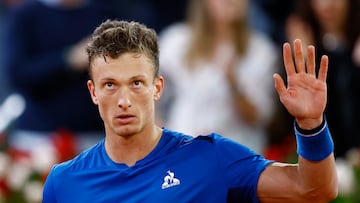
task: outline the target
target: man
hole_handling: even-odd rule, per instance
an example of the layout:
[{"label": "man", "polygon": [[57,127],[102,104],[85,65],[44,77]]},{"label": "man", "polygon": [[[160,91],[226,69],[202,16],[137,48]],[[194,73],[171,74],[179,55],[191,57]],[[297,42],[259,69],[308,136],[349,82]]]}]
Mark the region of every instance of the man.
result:
[{"label": "man", "polygon": [[87,49],[90,65],[90,78],[88,86],[93,102],[97,105],[105,126],[106,139],[67,162],[54,166],[45,183],[43,198],[44,203],[57,202],[218,202],[327,202],[337,196],[337,180],[333,152],[333,145],[323,113],[326,103],[326,78],[328,59],[325,55],[321,61],[318,77],[315,72],[315,51],[313,45],[308,48],[308,56],[305,64],[300,40],[294,40],[295,67],[293,62],[291,48],[288,42],[284,44],[284,62],[287,74],[287,88],[279,75],[274,74],[275,86],[285,107],[296,118],[295,127],[298,143],[299,163],[295,165],[273,162],[264,158],[242,145],[215,134],[193,137],[155,125],[155,101],[159,99],[164,87],[164,80],[159,74],[157,37],[154,31],[137,22],[113,21],[108,20],[97,28]]}]

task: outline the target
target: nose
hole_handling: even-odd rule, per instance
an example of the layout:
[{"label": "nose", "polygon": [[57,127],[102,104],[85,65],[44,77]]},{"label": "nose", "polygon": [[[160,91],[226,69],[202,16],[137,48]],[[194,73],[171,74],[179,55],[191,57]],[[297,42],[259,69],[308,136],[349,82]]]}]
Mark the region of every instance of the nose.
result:
[{"label": "nose", "polygon": [[123,108],[127,108],[131,107],[131,101],[129,95],[129,93],[124,89],[119,91],[118,102],[118,107]]}]

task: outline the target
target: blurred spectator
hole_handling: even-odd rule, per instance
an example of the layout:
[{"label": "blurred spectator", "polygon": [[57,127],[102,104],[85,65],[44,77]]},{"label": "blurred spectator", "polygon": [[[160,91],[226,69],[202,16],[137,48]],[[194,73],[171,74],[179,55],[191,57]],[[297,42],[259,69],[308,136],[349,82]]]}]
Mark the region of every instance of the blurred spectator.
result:
[{"label": "blurred spectator", "polygon": [[213,0],[190,0],[188,9],[187,21],[174,24],[163,30],[159,37],[160,43],[160,65],[167,87],[158,107],[161,113],[157,115],[159,119],[167,127],[190,134],[201,134],[213,131],[220,133],[250,147],[259,152],[263,151],[267,143],[266,127],[273,114],[274,104],[274,89],[272,75],[276,70],[278,59],[278,54],[271,41],[264,35],[250,29],[248,25],[248,1],[227,0],[223,1]]},{"label": "blurred spectator", "polygon": [[185,8],[187,4],[188,0],[179,0],[175,1],[163,0],[91,0],[96,2],[98,6],[105,8],[113,16],[118,16],[120,13],[123,19],[132,20],[140,22],[154,29],[159,32],[165,27],[174,22],[184,19]]},{"label": "blurred spectator", "polygon": [[[7,93],[7,83],[5,82],[5,78],[6,78],[3,73],[3,69],[1,65],[0,68],[0,105],[1,103],[5,97]],[[4,19],[5,6],[2,1],[1,3],[0,1],[0,44],[4,43],[1,41],[3,33],[3,28],[2,28],[4,25],[3,19]],[[2,61],[3,51],[4,50],[0,49],[0,65]]]},{"label": "blurred spectator", "polygon": [[360,119],[358,115],[360,112],[360,63],[356,63],[360,60],[355,51],[360,48],[359,43],[356,48],[356,42],[359,38],[360,29],[359,0],[298,0],[294,14],[288,20],[286,29],[288,39],[300,38],[309,44],[314,44],[318,47],[319,57],[323,54],[327,54],[330,58],[328,76],[328,105],[326,111],[327,118],[335,143],[335,152],[337,157],[344,156],[347,151],[354,147],[360,147],[360,137],[358,136]]},{"label": "blurred spectator", "polygon": [[[108,17],[107,13],[99,9],[87,0],[31,0],[11,9],[6,17],[6,26],[4,30],[4,40],[3,65],[12,87],[24,97],[26,103],[25,111],[16,122],[15,128],[9,136],[9,144],[21,150],[30,150],[37,147],[41,144],[56,144],[59,138],[54,135],[61,135],[65,138],[72,137],[66,135],[75,135],[75,147],[84,148],[101,138],[103,127],[96,108],[91,101],[86,85],[88,77],[87,69],[88,63],[84,47],[87,42],[87,37],[92,33],[93,29]],[[74,141],[67,139],[70,143]]]},{"label": "blurred spectator", "polygon": [[294,5],[297,0],[285,0],[287,1],[279,0],[251,0],[250,3],[250,23],[253,28],[264,33],[270,37],[276,44],[281,47],[286,38],[284,30],[286,20],[288,16],[292,13]]},{"label": "blurred spectator", "polygon": [[[4,43],[2,40],[3,40],[4,29],[6,21],[5,17],[8,10],[12,7],[18,5],[24,1],[25,0],[4,0],[0,1],[0,45]],[[6,50],[0,49],[0,104],[4,101],[11,91],[8,83],[7,78],[4,74],[4,70],[2,65],[3,56],[3,52]]]}]

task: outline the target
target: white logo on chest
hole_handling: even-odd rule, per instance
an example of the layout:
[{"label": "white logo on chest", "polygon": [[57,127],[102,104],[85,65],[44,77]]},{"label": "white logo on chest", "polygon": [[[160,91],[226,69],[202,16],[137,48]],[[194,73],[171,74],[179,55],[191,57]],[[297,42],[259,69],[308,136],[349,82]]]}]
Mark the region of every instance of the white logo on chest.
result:
[{"label": "white logo on chest", "polygon": [[180,184],[180,180],[174,177],[174,172],[171,172],[170,170],[166,172],[169,174],[164,177],[164,181],[161,188],[164,189],[175,186]]}]

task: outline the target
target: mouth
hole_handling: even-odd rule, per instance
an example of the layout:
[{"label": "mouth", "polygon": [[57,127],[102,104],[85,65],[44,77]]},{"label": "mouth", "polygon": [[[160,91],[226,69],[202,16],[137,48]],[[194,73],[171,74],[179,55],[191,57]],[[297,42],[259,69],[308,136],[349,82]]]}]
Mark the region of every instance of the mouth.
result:
[{"label": "mouth", "polygon": [[116,119],[119,123],[123,124],[127,124],[132,122],[136,117],[134,115],[128,114],[121,114],[117,116],[116,115]]}]

